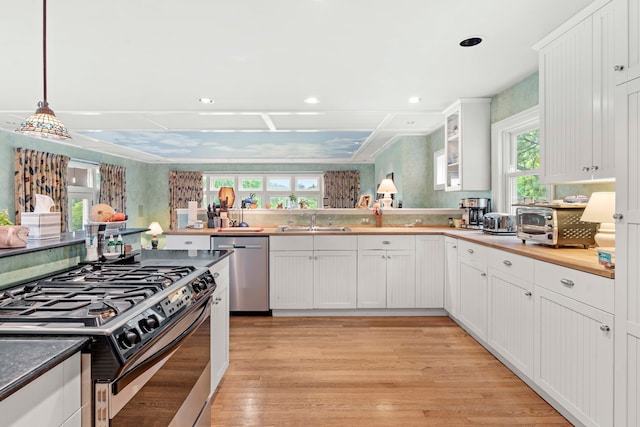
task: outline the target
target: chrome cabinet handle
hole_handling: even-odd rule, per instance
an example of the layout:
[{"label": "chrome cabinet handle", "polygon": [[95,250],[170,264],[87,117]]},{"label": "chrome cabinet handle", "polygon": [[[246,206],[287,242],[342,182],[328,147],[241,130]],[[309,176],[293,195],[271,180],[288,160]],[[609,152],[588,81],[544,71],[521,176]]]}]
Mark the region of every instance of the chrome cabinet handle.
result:
[{"label": "chrome cabinet handle", "polygon": [[590,169],[593,171],[595,171],[599,169],[600,168],[596,165],[592,165]]},{"label": "chrome cabinet handle", "polygon": [[600,328],[600,330],[604,332],[608,332],[610,331],[610,327],[606,325],[601,325]]},{"label": "chrome cabinet handle", "polygon": [[485,273],[481,273],[481,277],[485,277],[488,275]]},{"label": "chrome cabinet handle", "polygon": [[191,241],[184,241],[185,246],[186,245],[190,245],[194,243]]},{"label": "chrome cabinet handle", "polygon": [[589,166],[585,166],[581,169],[586,172],[590,170],[591,168]]},{"label": "chrome cabinet handle", "polygon": [[512,266],[512,262],[508,260],[504,260],[503,263],[505,265],[509,267]]},{"label": "chrome cabinet handle", "polygon": [[564,285],[568,287],[573,287],[575,284],[572,280],[563,278],[559,281]]},{"label": "chrome cabinet handle", "polygon": [[391,259],[391,256],[389,255],[387,255],[387,259]]},{"label": "chrome cabinet handle", "polygon": [[474,253],[473,249],[467,249],[467,251],[469,254],[473,254]]},{"label": "chrome cabinet handle", "polygon": [[386,259],[386,256],[384,255],[381,256],[382,259]]},{"label": "chrome cabinet handle", "polygon": [[624,70],[624,65],[616,65],[613,67],[614,71],[620,71]]},{"label": "chrome cabinet handle", "polygon": [[525,296],[530,297],[532,296],[532,293],[528,291],[529,292],[525,292]]},{"label": "chrome cabinet handle", "polygon": [[619,220],[623,218],[624,217],[623,214],[619,213],[616,213],[612,215],[613,219]]},{"label": "chrome cabinet handle", "polygon": [[452,248],[457,248],[457,246],[455,245],[453,245]]},{"label": "chrome cabinet handle", "polygon": [[386,240],[381,242],[384,244],[387,245],[391,244],[390,243],[390,241]]}]

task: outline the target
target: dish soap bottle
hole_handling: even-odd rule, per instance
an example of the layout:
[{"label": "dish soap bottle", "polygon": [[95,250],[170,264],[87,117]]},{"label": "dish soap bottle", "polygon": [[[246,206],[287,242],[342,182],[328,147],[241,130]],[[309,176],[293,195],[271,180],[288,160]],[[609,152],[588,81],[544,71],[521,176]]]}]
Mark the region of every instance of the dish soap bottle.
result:
[{"label": "dish soap bottle", "polygon": [[121,255],[122,255],[124,251],[123,240],[121,235],[119,233],[118,235],[115,246],[115,252]]},{"label": "dish soap bottle", "polygon": [[111,233],[107,246],[107,253],[115,253],[116,245],[115,241],[112,234]]}]

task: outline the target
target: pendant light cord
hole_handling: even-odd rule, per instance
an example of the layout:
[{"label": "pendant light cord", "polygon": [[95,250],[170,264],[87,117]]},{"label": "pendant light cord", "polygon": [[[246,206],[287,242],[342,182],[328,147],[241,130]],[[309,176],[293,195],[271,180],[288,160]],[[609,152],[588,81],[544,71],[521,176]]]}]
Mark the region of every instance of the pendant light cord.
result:
[{"label": "pendant light cord", "polygon": [[47,98],[47,65],[46,61],[47,57],[46,52],[46,22],[47,24],[46,13],[47,9],[46,4],[46,0],[43,0],[43,79],[44,97],[43,101],[46,107],[47,103],[48,105]]}]

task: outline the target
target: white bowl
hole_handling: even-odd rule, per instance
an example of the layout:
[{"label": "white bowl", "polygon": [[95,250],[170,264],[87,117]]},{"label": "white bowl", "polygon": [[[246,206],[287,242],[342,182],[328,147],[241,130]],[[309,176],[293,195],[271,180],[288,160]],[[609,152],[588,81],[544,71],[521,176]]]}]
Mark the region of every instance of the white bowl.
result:
[{"label": "white bowl", "polygon": [[118,253],[103,253],[103,256],[108,260],[112,260],[116,259],[121,255]]}]

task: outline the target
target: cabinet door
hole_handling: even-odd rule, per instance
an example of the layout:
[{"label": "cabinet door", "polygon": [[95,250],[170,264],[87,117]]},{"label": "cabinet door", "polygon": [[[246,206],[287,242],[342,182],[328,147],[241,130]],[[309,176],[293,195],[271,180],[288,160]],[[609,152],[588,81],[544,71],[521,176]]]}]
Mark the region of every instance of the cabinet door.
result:
[{"label": "cabinet door", "polygon": [[214,393],[229,365],[229,289],[228,285],[220,285],[221,280],[213,296],[211,319],[212,317],[211,328],[211,396]]},{"label": "cabinet door", "polygon": [[358,250],[358,263],[357,267],[358,271],[357,282],[357,308],[386,308],[386,273],[387,269],[386,256],[386,251],[382,250]]},{"label": "cabinet door", "polygon": [[458,271],[457,240],[449,237],[445,237],[445,257],[446,261],[445,278],[444,309],[452,315],[457,317],[459,313],[459,292]]},{"label": "cabinet door", "polygon": [[270,251],[270,305],[272,309],[308,309],[313,308],[313,251]]},{"label": "cabinet door", "polygon": [[[640,293],[638,288],[640,281],[640,270],[637,263],[640,258],[640,194],[637,189],[640,178],[640,149],[640,77],[617,87],[616,105],[619,113],[618,118],[616,140],[617,147],[616,212],[623,216],[616,223],[616,262],[615,285],[615,363],[616,369],[615,388],[615,415],[616,425],[625,426],[640,426]],[[634,7],[638,7],[637,0]]]},{"label": "cabinet door", "polygon": [[460,295],[460,303],[459,320],[482,340],[486,342],[487,336],[487,279],[485,269],[486,267],[468,261],[463,258],[459,258],[458,267],[458,272]]},{"label": "cabinet door", "polygon": [[415,306],[419,308],[443,308],[444,304],[444,276],[445,254],[443,250],[444,238],[441,236],[416,236],[416,281]]},{"label": "cabinet door", "polygon": [[386,262],[387,266],[386,279],[387,308],[412,308],[416,307],[416,278],[415,255],[415,250],[397,250],[395,251],[387,251]]},{"label": "cabinet door", "polygon": [[614,367],[613,362],[614,352],[613,333],[610,329],[613,324],[613,315],[541,287],[535,286],[535,334],[534,379],[537,384],[587,426],[613,426],[613,383]]},{"label": "cabinet door", "polygon": [[640,4],[639,0],[614,0],[613,4],[616,9],[616,28],[618,31],[615,44],[616,50],[616,54],[615,67],[616,83],[620,84],[634,79],[640,77],[640,30]]},{"label": "cabinet door", "polygon": [[356,308],[357,276],[357,251],[315,251],[314,256],[314,308],[329,308],[333,309],[348,308]]},{"label": "cabinet door", "polygon": [[530,379],[533,374],[534,311],[533,284],[515,276],[489,268],[488,273],[489,299],[489,319],[488,342],[491,346]]},{"label": "cabinet door", "polygon": [[548,183],[587,179],[591,172],[582,169],[592,165],[592,153],[593,87],[592,18],[587,18],[541,49],[539,57],[541,166],[543,171],[541,179]]}]

